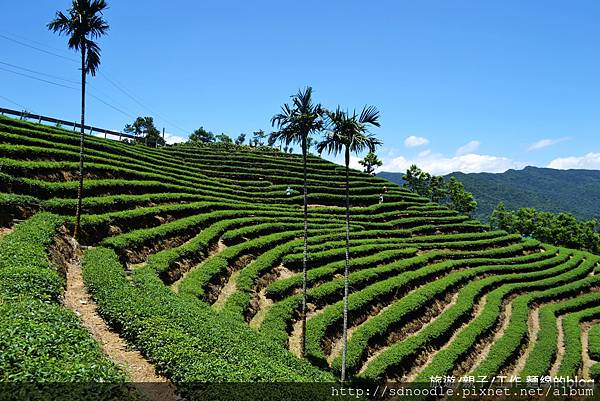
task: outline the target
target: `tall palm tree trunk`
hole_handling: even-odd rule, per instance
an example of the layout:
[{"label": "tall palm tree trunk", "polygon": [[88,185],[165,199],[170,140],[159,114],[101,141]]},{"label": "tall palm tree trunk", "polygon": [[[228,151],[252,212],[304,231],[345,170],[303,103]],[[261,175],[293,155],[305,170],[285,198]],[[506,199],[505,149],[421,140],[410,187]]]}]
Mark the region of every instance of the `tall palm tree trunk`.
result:
[{"label": "tall palm tree trunk", "polygon": [[346,366],[347,344],[348,316],[348,305],[349,281],[348,277],[349,273],[349,246],[350,248],[349,233],[350,207],[349,198],[349,165],[350,153],[349,146],[346,146],[345,153],[346,179],[346,189],[345,193],[346,197],[346,249],[345,256],[344,279],[344,291],[343,314],[343,332],[342,339],[343,343],[342,354],[341,381],[344,382],[346,378]]},{"label": "tall palm tree trunk", "polygon": [[82,203],[83,187],[84,148],[84,136],[85,114],[85,98],[86,76],[85,62],[86,52],[86,48],[85,44],[82,44],[81,49],[81,54],[82,58],[81,63],[81,82],[82,86],[81,97],[81,121],[80,140],[79,163],[79,183],[77,195],[76,222],[73,236],[77,240],[79,239]]},{"label": "tall palm tree trunk", "polygon": [[306,135],[303,135],[302,140],[303,164],[303,218],[304,222],[303,241],[303,280],[302,284],[303,294],[301,317],[302,318],[301,349],[301,357],[305,357],[306,347],[306,321],[307,299],[307,248],[308,226],[307,220],[308,216],[307,203],[307,145]]}]

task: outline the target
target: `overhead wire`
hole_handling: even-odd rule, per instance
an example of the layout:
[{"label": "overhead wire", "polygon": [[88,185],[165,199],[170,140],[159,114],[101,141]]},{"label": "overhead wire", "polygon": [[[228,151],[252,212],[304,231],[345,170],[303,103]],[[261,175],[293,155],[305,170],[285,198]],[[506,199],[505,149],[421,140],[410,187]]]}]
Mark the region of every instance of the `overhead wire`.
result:
[{"label": "overhead wire", "polygon": [[19,40],[14,39],[7,36],[1,33],[0,32],[0,37],[10,41],[29,48],[51,55],[67,60],[76,62],[78,61],[74,59],[60,54],[39,48],[40,47],[30,45]]},{"label": "overhead wire", "polygon": [[[118,83],[114,80],[108,77],[106,73],[100,71],[100,75],[108,81],[113,86],[122,93],[141,107],[152,114],[157,116],[173,127],[184,132],[191,132],[190,130],[182,127],[178,124],[174,123],[171,119],[164,116],[164,115],[153,110],[124,88],[124,85]],[[36,43],[45,47],[48,48],[49,46],[36,41],[13,34],[12,33],[8,36],[6,32],[4,33],[0,32],[0,38],[3,38],[17,44],[57,57],[74,62],[78,62],[76,59],[62,55],[56,52],[43,49],[43,48],[26,43],[24,41]],[[22,40],[11,38],[10,36],[19,38]]]},{"label": "overhead wire", "polygon": [[66,82],[76,84],[80,84],[80,82],[79,82],[56,76],[56,75],[49,74],[42,72],[37,71],[24,67],[5,62],[1,61],[0,60],[0,64],[8,66],[12,68],[20,69],[21,70],[40,75]]},{"label": "overhead wire", "polygon": [[[13,64],[0,61],[0,64],[6,65],[12,68],[18,69],[32,73],[63,81],[77,85],[80,85],[80,82],[67,79],[54,75],[34,70],[24,67]],[[88,80],[87,85],[93,89],[93,91],[88,91],[90,96],[94,97],[94,92],[97,92],[104,97],[109,99],[117,107],[122,110],[126,110],[128,113],[127,115],[131,116],[136,113],[134,113],[126,107],[125,107],[113,98],[104,92],[100,90]]]},{"label": "overhead wire", "polygon": [[[0,70],[8,72],[31,79],[72,90],[79,90],[79,88],[71,86],[66,85],[45,79],[37,77],[27,74],[0,67]],[[92,93],[88,92],[89,96],[93,98],[116,111],[122,114],[131,118],[136,118],[131,114],[122,110],[115,106],[107,102],[101,98]]]},{"label": "overhead wire", "polygon": [[1,95],[0,94],[0,98],[1,98],[7,101],[12,104],[13,104],[17,106],[23,110],[28,110],[32,112],[36,112],[25,106],[5,96]]}]

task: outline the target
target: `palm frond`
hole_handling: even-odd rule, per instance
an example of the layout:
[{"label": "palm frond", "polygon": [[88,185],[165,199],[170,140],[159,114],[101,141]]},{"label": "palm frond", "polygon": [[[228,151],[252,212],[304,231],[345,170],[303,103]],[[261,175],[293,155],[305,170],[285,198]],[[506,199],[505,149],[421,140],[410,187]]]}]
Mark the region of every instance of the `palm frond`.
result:
[{"label": "palm frond", "polygon": [[271,124],[278,129],[276,136],[279,140],[285,141],[286,145],[293,143],[303,143],[303,139],[307,139],[311,134],[322,130],[324,125],[323,120],[323,107],[319,104],[313,106],[312,99],[312,87],[308,87],[299,90],[297,94],[291,97],[292,100],[291,105],[286,103],[281,108],[281,112],[272,117]]},{"label": "palm frond", "polygon": [[86,38],[86,52],[87,50],[86,57],[86,73],[90,73],[94,77],[100,64],[100,49],[98,45],[94,42]]},{"label": "palm frond", "polygon": [[317,151],[320,155],[323,151],[327,151],[327,153],[336,156],[343,151],[344,145],[339,135],[335,133],[330,131],[326,135],[323,141],[320,142],[317,146]]},{"label": "palm frond", "polygon": [[365,106],[360,114],[359,123],[364,124],[369,124],[378,127],[380,126],[379,119],[379,111],[373,106]]},{"label": "palm frond", "polygon": [[364,107],[359,116],[354,109],[351,115],[344,111],[338,106],[335,111],[327,111],[327,135],[324,141],[317,146],[319,151],[327,150],[329,154],[337,155],[345,148],[351,153],[359,154],[366,150],[374,153],[376,146],[383,144],[380,140],[368,132],[369,125],[379,126],[379,113],[375,107]]},{"label": "palm frond", "polygon": [[86,73],[95,74],[100,64],[100,49],[98,45],[90,39],[95,39],[107,33],[109,26],[103,18],[101,13],[108,8],[106,0],[72,0],[72,3],[66,14],[62,12],[57,12],[54,19],[46,27],[56,33],[68,35],[68,47],[80,51],[86,46]]},{"label": "palm frond", "polygon": [[105,0],[94,0],[89,3],[89,10],[90,14],[94,15],[97,14],[102,14],[102,12],[108,8],[108,6]]}]

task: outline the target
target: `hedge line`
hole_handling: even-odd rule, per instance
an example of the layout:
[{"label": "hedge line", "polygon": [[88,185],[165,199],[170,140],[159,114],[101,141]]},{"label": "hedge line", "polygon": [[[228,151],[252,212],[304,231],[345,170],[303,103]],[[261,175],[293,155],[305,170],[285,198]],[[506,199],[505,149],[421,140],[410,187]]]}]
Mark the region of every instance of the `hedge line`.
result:
[{"label": "hedge line", "polygon": [[496,372],[500,369],[505,366],[527,339],[528,328],[527,323],[530,306],[535,302],[537,303],[547,301],[554,299],[561,294],[569,294],[576,295],[581,289],[580,284],[577,280],[589,274],[593,269],[596,264],[598,259],[592,255],[581,252],[576,252],[577,257],[587,257],[581,265],[569,272],[548,281],[553,283],[554,286],[561,285],[562,287],[549,289],[544,291],[533,292],[520,296],[514,301],[508,326],[504,334],[497,342],[493,344],[488,357],[479,365],[475,372],[486,374],[483,372]]},{"label": "hedge line", "polygon": [[[471,280],[476,280],[479,276],[492,273],[499,274],[490,280],[481,280],[485,283],[503,279],[510,280],[527,279],[528,276],[518,275],[523,270],[543,270],[553,263],[562,260],[558,258],[521,265],[496,265],[477,267],[455,272],[415,290],[390,306],[380,313],[357,328],[348,344],[348,364],[349,370],[357,370],[360,364],[364,360],[366,347],[376,339],[384,336],[404,321],[412,318],[430,304],[434,299],[442,299],[444,295]],[[450,314],[438,323],[428,326],[421,339],[420,335],[411,336],[411,340],[406,343],[402,342],[395,343],[370,363],[364,373],[365,377],[375,378],[381,376],[390,366],[398,361],[405,361],[400,355],[404,356],[407,348],[412,350],[413,343],[423,339],[429,340],[428,335],[437,326],[457,321],[462,315],[455,316]],[[473,307],[474,296],[468,296],[461,306],[466,307]],[[543,275],[547,272],[535,272],[532,277]],[[339,357],[334,360],[333,366],[339,366]],[[452,310],[459,311],[460,306]],[[472,291],[473,287],[468,287]]]},{"label": "hedge line", "polygon": [[[529,289],[542,290],[557,285],[557,294],[561,291],[570,291],[563,284],[569,284],[570,280],[581,278],[589,267],[584,263],[571,271],[580,259],[573,258],[565,263],[557,266],[547,272],[559,274],[555,277],[551,277],[530,283],[507,284],[493,291],[486,296],[486,303],[480,315],[469,323],[450,346],[437,354],[432,362],[420,375],[421,380],[427,374],[434,372],[442,372],[451,371],[450,364],[459,360],[472,351],[472,347],[482,338],[490,334],[499,321],[503,303],[508,296],[517,292],[523,292]],[[509,355],[514,356],[517,349],[523,345],[523,338],[512,336],[510,321],[507,337],[502,338],[510,338],[514,346],[506,350],[503,356]],[[494,374],[501,372],[504,365],[509,360],[500,358],[494,361],[498,364]],[[522,319],[523,310],[512,308],[516,318]],[[488,371],[483,364],[488,363],[484,361],[481,365],[475,368],[474,372]],[[491,352],[486,360],[496,358]]]},{"label": "hedge line", "polygon": [[595,298],[595,305],[589,304],[586,309],[566,315],[563,320],[563,329],[564,353],[556,376],[563,377],[567,377],[581,376],[581,369],[583,364],[582,357],[581,330],[580,325],[582,321],[595,319],[600,317],[600,306],[598,306],[598,298]]},{"label": "hedge line", "polygon": [[[276,246],[261,254],[251,263],[242,269],[236,281],[236,292],[229,297],[225,304],[223,311],[239,319],[249,321],[252,315],[247,313],[250,305],[258,278],[272,269],[281,262],[281,258],[302,241],[301,239],[296,239]],[[334,224],[329,228],[323,226],[323,228],[312,232],[312,236],[329,235],[327,233],[344,232],[345,228],[340,224],[339,228],[334,228]],[[300,232],[298,230],[294,235],[287,238],[292,238],[300,236]],[[351,229],[361,228],[351,226]]]},{"label": "hedge line", "polygon": [[[567,313],[592,305],[600,300],[600,293],[589,293],[554,304],[544,305],[539,309],[539,330],[536,334],[534,345],[528,356],[523,369],[520,373],[520,376],[524,377],[528,375],[533,376],[539,376],[548,375],[556,357],[558,332],[557,327],[557,315],[561,315]],[[590,335],[590,341],[593,336]]]},{"label": "hedge line", "polygon": [[[502,231],[485,231],[481,232],[453,234],[426,235],[408,238],[402,238],[401,243],[409,245],[416,242],[421,244],[430,243],[442,242],[446,243],[456,241],[464,241],[496,238],[502,236],[507,236],[506,232]],[[351,235],[352,245],[361,246],[359,245],[378,244],[397,243],[399,237],[392,236],[388,238],[365,238],[362,234],[359,238],[355,235]],[[309,244],[308,248],[309,252],[318,252],[337,249],[345,246],[345,240],[338,240],[334,238],[317,244]],[[302,250],[301,247],[294,249],[295,255],[299,255]],[[402,230],[400,232],[405,236],[406,231]],[[520,239],[521,237],[517,235],[515,236]],[[395,230],[391,231],[393,235]]]},{"label": "hedge line", "polygon": [[27,221],[16,226],[14,232],[1,239],[0,246],[0,300],[17,300],[23,297],[32,298],[48,302],[52,301],[57,302],[62,291],[65,278],[60,276],[56,268],[49,263],[46,252],[56,232],[56,228],[63,220],[57,216],[45,213],[39,213]]},{"label": "hedge line", "polygon": [[[372,247],[358,247],[351,253],[352,257],[349,261],[348,265],[350,270],[354,271],[360,269],[365,269],[378,266],[383,264],[392,263],[397,260],[413,256],[417,253],[417,248],[411,248],[387,249],[380,247],[376,248]],[[317,267],[310,268],[307,272],[307,286],[323,282],[344,270],[345,266],[345,260],[339,260]],[[268,286],[266,292],[267,296],[274,299],[278,299],[283,298],[302,285],[302,275],[295,275],[288,278],[276,281]],[[368,256],[357,257],[361,252]]]},{"label": "hedge line", "polygon": [[[56,233],[56,227],[62,223],[61,217],[41,212],[28,220],[17,225],[14,231],[0,240],[0,350],[0,382],[36,383],[51,382],[59,383],[72,382],[86,383],[95,382],[124,383],[125,376],[101,351],[99,345],[81,325],[75,314],[59,305],[58,300],[63,290],[63,278],[49,261],[46,251]],[[80,386],[69,395],[70,399],[109,399],[125,397],[120,386],[103,386],[103,391],[91,396]],[[52,394],[63,400],[66,394]]]},{"label": "hedge line", "polygon": [[589,336],[588,348],[589,354],[592,359],[596,360],[600,360],[600,324],[595,324],[590,328],[588,338]]},{"label": "hedge line", "polygon": [[[416,259],[397,262],[387,267],[393,271],[397,269],[403,273],[393,277],[379,281],[359,291],[352,293],[349,297],[349,313],[351,317],[355,314],[363,311],[369,306],[375,304],[381,300],[407,290],[412,287],[430,281],[455,269],[463,268],[467,266],[477,266],[480,262],[483,266],[499,262],[494,252],[511,253],[507,248],[499,250],[495,249],[472,253],[473,257],[480,256],[482,260],[449,260],[431,265],[427,264],[445,253],[441,252],[426,254]],[[321,342],[329,329],[339,323],[342,315],[342,302],[340,301],[326,307],[319,315],[309,320],[310,334],[307,338],[307,354],[315,360],[323,362],[324,358],[321,348]],[[494,266],[480,268],[475,268],[457,271],[457,279],[463,280],[483,270],[488,269],[494,270]],[[363,347],[358,347],[356,359],[360,359]],[[323,285],[321,291],[326,290],[329,286],[333,286],[332,282]],[[413,263],[419,263],[408,272],[403,270],[413,266]],[[484,256],[494,257],[491,261]],[[506,263],[514,263],[514,258]],[[502,269],[496,265],[495,270]],[[351,342],[349,342],[349,356]],[[439,279],[433,283],[441,282]],[[534,256],[533,260],[539,258]]]},{"label": "hedge line", "polygon": [[83,262],[84,279],[106,320],[126,338],[143,351],[159,370],[186,389],[185,383],[196,382],[278,382],[333,381],[331,377],[262,338],[245,325],[222,315],[218,315],[209,307],[190,298],[178,296],[163,285],[151,269],[143,268],[135,271],[130,283],[126,277],[114,251],[99,247],[85,252]]}]

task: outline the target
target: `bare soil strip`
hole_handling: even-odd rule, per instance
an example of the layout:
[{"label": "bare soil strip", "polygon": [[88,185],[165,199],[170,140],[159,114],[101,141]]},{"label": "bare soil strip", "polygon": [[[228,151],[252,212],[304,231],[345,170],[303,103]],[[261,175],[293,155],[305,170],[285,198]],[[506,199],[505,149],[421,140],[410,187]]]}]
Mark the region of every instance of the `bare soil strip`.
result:
[{"label": "bare soil strip", "polygon": [[[302,320],[298,319],[293,325],[292,331],[289,337],[288,342],[288,348],[290,352],[296,356],[300,357],[301,351]],[[307,306],[307,321],[311,318],[321,313],[322,313],[323,309],[315,311],[315,305],[308,303]]]},{"label": "bare soil strip", "polygon": [[281,280],[289,278],[297,274],[299,275],[303,273],[296,273],[290,270],[282,264],[281,264],[274,269],[278,276],[277,280]]},{"label": "bare soil strip", "polygon": [[540,306],[530,310],[528,316],[528,344],[526,349],[521,354],[514,366],[512,372],[507,376],[517,376],[522,370],[525,366],[528,357],[530,353],[533,349],[536,343],[540,327],[539,324],[539,316]]},{"label": "bare soil strip", "polygon": [[[330,367],[332,363],[336,357],[342,354],[343,344],[343,337],[342,335],[332,346],[331,351],[329,355],[327,357],[327,361]],[[349,342],[351,338],[353,333],[357,328],[359,326],[354,326],[356,327],[352,327],[348,328],[347,339],[348,343]]]},{"label": "bare soil strip", "polygon": [[585,322],[581,325],[581,334],[582,352],[582,376],[585,378],[589,378],[589,371],[592,365],[597,362],[590,358],[589,351],[589,331],[594,324],[600,323],[600,319],[597,319]]},{"label": "bare soil strip", "polygon": [[7,235],[13,231],[13,228],[0,227],[0,239]]},{"label": "bare soil strip", "polygon": [[301,355],[301,336],[302,320],[300,319],[294,323],[293,326],[292,332],[289,338],[288,343],[288,348],[291,353],[299,358]]},{"label": "bare soil strip", "polygon": [[[444,311],[455,303],[458,297],[457,292],[448,292],[443,300],[435,300],[433,304],[423,313],[419,316],[408,322],[403,326],[387,334],[382,343],[375,344],[367,348],[367,356],[365,361],[360,368],[359,373],[363,372],[371,362],[395,343],[403,340],[410,336],[415,335],[439,316]],[[377,312],[378,315],[394,305],[393,301],[392,303],[387,305]],[[372,319],[376,314],[368,316],[365,321]],[[352,330],[359,326],[355,325]]]},{"label": "bare soil strip", "polygon": [[215,248],[211,248],[206,258],[201,262],[192,268],[184,272],[178,280],[177,280],[170,286],[171,290],[177,293],[179,292],[179,287],[182,281],[193,271],[201,267],[203,263],[211,257],[216,255],[224,250],[228,247],[223,243],[223,241],[219,239]]},{"label": "bare soil strip", "polygon": [[[413,381],[418,375],[432,360],[439,350],[435,351],[430,349],[426,354],[426,358],[417,358],[413,368],[407,375],[403,377],[403,381]],[[459,293],[457,292],[452,296],[451,300],[436,317],[421,327],[420,332],[422,330],[432,323],[448,309],[455,305],[458,299]],[[368,360],[363,367],[364,370],[370,361],[376,357],[381,351],[371,356]],[[460,331],[460,327],[450,339],[447,344],[451,342]],[[475,317],[478,312],[479,303],[475,308]],[[418,331],[413,335],[417,335],[420,333]],[[446,343],[440,350],[446,347]]]},{"label": "bare soil strip", "polygon": [[555,362],[550,371],[550,376],[555,377],[557,373],[561,363],[565,351],[564,346],[564,335],[562,323],[564,315],[558,316],[556,321],[557,327],[557,334],[558,332],[557,341],[557,351],[556,355]]},{"label": "bare soil strip", "polygon": [[[84,285],[79,259],[77,257],[67,264],[67,283],[64,298],[64,305],[76,313],[84,326],[88,329],[101,346],[104,353],[125,371],[132,383],[145,399],[152,401],[181,399],[176,394],[175,388],[166,377],[156,373],[154,366],[145,359],[140,352],[127,344],[116,332],[112,331],[98,313],[96,304],[91,298]],[[144,385],[144,383],[165,383],[153,386]]]},{"label": "bare soil strip", "polygon": [[130,270],[135,270],[143,268],[145,265],[146,267],[146,262],[141,262],[143,263],[132,264],[128,264],[127,267]]},{"label": "bare soil strip", "polygon": [[219,293],[217,300],[211,305],[214,309],[219,311],[222,310],[229,297],[235,293],[237,289],[237,279],[240,274],[240,270],[233,271],[228,280]]},{"label": "bare soil strip", "polygon": [[263,281],[263,282],[256,286],[257,294],[252,301],[252,307],[253,313],[249,323],[250,327],[257,329],[259,328],[266,316],[270,307],[272,306],[273,302],[271,299],[266,296],[266,290],[268,283],[288,278],[293,276],[296,274],[281,264],[280,264],[272,270],[272,273],[268,273],[258,282]]},{"label": "bare soil strip", "polygon": [[266,297],[266,288],[263,288],[258,294],[257,301],[258,311],[249,322],[249,326],[255,329],[259,328],[264,320],[273,302],[272,300]]},{"label": "bare soil strip", "polygon": [[468,370],[472,371],[478,367],[487,357],[493,345],[503,336],[505,331],[508,326],[510,319],[512,311],[512,300],[514,299],[514,295],[504,302],[503,310],[500,316],[500,324],[494,334],[492,338],[485,341],[485,345],[481,349],[477,350],[475,358],[472,359],[470,369]]}]

